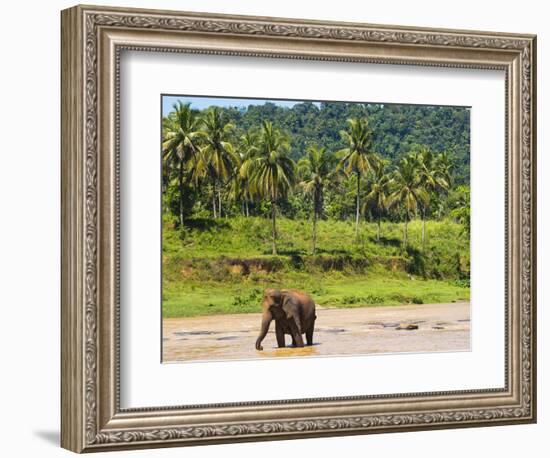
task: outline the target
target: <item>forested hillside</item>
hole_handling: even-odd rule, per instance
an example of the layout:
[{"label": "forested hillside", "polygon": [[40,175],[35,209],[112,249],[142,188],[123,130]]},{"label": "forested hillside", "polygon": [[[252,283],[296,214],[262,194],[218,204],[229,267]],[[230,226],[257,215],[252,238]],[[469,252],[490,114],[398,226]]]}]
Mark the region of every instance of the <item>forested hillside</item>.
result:
[{"label": "forested hillside", "polygon": [[238,132],[242,133],[261,124],[262,120],[268,119],[276,126],[290,134],[290,155],[295,161],[303,156],[308,146],[314,144],[323,145],[330,151],[337,151],[344,147],[340,133],[347,119],[366,117],[369,121],[369,127],[373,133],[372,150],[393,162],[410,152],[415,145],[423,145],[435,152],[448,151],[454,158],[456,184],[469,183],[470,127],[470,109],[463,107],[427,106],[415,105],[392,105],[327,102],[316,104],[308,102],[296,104],[291,108],[283,107],[269,102],[263,105],[250,105],[246,110],[235,108],[223,108]]}]

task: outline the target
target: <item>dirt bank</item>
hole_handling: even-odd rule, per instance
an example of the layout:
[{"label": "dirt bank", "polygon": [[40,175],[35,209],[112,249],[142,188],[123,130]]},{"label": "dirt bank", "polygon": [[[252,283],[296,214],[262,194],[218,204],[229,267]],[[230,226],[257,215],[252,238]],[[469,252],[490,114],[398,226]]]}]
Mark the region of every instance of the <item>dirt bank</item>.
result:
[{"label": "dirt bank", "polygon": [[[470,350],[470,305],[467,301],[458,303],[412,305],[341,309],[318,309],[313,347],[277,349],[273,323],[263,343],[264,351],[256,351],[254,347],[260,324],[260,313],[187,318],[172,318],[163,320],[163,362],[240,359],[279,357],[343,355],[406,352],[457,351]],[[397,330],[400,324],[411,325],[409,330]],[[290,345],[290,336],[287,336],[287,345]]]}]

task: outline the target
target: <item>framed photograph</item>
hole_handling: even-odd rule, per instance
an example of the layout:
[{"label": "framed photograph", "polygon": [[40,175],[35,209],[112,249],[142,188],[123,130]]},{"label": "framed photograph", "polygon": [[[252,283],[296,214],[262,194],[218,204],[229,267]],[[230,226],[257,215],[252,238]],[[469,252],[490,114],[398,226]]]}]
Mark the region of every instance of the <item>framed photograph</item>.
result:
[{"label": "framed photograph", "polygon": [[62,11],[62,447],[79,452],[536,422],[536,172],[536,36],[529,35],[100,7],[78,6]]}]

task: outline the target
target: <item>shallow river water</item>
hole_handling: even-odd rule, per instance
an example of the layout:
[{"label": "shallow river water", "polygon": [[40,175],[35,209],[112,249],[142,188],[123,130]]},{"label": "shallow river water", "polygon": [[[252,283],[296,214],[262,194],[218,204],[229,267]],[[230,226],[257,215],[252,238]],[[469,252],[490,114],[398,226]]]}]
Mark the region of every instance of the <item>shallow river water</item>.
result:
[{"label": "shallow river water", "polygon": [[[163,319],[163,362],[241,359],[308,356],[355,355],[378,353],[465,351],[470,350],[470,305],[467,301],[458,303],[391,306],[342,309],[318,308],[313,346],[298,348],[277,348],[273,323],[263,343],[264,351],[257,351],[254,346],[259,330],[261,318],[261,313]],[[286,335],[287,345],[291,343],[291,337]],[[397,329],[409,326],[416,329]]]}]

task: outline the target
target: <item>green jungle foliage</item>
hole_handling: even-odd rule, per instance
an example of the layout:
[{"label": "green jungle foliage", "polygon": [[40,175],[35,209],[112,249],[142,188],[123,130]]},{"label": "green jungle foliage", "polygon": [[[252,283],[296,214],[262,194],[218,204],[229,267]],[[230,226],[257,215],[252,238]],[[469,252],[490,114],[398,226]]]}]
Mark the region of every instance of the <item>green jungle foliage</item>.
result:
[{"label": "green jungle foliage", "polygon": [[435,152],[446,151],[454,157],[454,173],[457,184],[469,183],[470,149],[470,109],[463,107],[426,106],[419,105],[370,104],[335,102],[322,102],[319,107],[313,103],[301,103],[289,108],[276,105],[268,102],[264,105],[252,105],[246,110],[235,108],[221,108],[227,115],[228,120],[234,124],[236,136],[260,125],[263,120],[268,120],[290,135],[290,157],[296,160],[303,156],[308,146],[321,145],[334,153],[344,147],[340,132],[346,125],[348,118],[366,118],[372,134],[372,151],[389,160],[394,162],[406,155],[417,145],[423,145]]},{"label": "green jungle foliage", "polygon": [[288,108],[269,103],[244,109],[211,107],[201,111],[192,110],[189,106],[178,102],[163,120],[163,313],[164,317],[259,311],[260,293],[268,286],[304,289],[313,295],[318,304],[334,307],[348,307],[469,300],[469,241],[470,208],[469,181],[469,109],[462,108],[340,103],[321,103],[301,103]]}]

